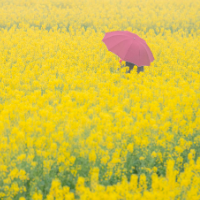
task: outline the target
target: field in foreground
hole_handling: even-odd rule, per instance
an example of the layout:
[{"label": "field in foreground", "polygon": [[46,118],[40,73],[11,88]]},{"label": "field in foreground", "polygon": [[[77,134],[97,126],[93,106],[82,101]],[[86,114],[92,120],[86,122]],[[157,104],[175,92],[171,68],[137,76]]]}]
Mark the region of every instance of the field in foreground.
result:
[{"label": "field in foreground", "polygon": [[[11,200],[29,200],[96,199],[101,200],[108,199],[113,200],[132,199],[145,200],[200,199],[200,51],[199,43],[200,39],[200,5],[198,0],[143,0],[139,1],[119,0],[41,0],[0,0],[0,199]],[[144,73],[137,74],[136,69],[130,74],[126,74],[123,70],[117,71],[119,66],[118,57],[108,51],[102,41],[105,33],[113,30],[128,30],[137,34],[144,39],[152,50],[155,60],[150,67],[145,67]]]}]

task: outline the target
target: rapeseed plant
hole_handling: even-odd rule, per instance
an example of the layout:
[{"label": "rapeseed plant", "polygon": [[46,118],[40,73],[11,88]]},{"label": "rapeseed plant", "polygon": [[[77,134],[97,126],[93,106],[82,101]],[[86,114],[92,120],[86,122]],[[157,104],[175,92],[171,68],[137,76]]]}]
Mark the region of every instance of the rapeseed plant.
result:
[{"label": "rapeseed plant", "polygon": [[[195,0],[158,1],[146,0],[137,1],[103,0],[99,1],[29,0],[0,0],[0,9],[0,191],[0,198],[5,200],[16,199],[24,200],[79,199],[163,199],[200,199],[200,152],[199,148],[200,142],[200,81],[199,14],[199,2]],[[146,40],[153,53],[155,60],[150,67],[145,67],[144,73],[137,74],[136,69],[129,74],[125,73],[126,69],[117,70],[119,66],[118,57],[108,51],[101,41],[106,31],[126,30],[136,33]]]}]

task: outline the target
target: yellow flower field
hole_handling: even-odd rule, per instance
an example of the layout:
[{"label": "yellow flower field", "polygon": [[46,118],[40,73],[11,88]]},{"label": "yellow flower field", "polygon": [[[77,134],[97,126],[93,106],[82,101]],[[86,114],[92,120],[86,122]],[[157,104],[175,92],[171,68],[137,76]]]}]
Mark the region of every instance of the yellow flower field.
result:
[{"label": "yellow flower field", "polygon": [[[92,200],[200,200],[200,55],[200,4],[198,0],[50,0],[0,0],[0,199],[7,200],[71,200],[75,199]],[[108,51],[102,40],[106,31],[127,30],[137,34],[145,40],[151,49],[155,59],[151,66],[145,66],[144,73],[137,74],[136,69],[130,74],[125,74],[125,68],[118,71],[119,66],[119,57]]]}]

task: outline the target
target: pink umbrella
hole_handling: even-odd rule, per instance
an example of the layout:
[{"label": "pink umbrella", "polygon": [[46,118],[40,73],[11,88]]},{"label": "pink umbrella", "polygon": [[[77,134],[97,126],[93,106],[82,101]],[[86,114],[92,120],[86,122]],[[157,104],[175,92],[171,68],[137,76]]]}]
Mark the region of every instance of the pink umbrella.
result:
[{"label": "pink umbrella", "polygon": [[114,53],[119,56],[122,60],[133,63],[139,67],[142,66],[150,66],[150,64],[154,59],[153,55],[150,49],[144,40],[137,35],[133,33],[126,31],[113,31],[115,32],[110,32],[106,33],[102,41],[104,42],[108,49],[110,51]]}]

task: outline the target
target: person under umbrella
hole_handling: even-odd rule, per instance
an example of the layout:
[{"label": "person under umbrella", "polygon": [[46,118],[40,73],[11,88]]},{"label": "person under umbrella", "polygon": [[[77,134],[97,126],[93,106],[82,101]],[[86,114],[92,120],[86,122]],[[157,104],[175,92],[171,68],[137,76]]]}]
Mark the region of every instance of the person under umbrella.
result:
[{"label": "person under umbrella", "polygon": [[[102,40],[105,44],[108,50],[112,52],[118,56],[122,60],[126,61],[126,66],[128,66],[129,67],[128,74],[133,69],[136,64],[137,68],[138,66],[137,71],[139,73],[144,70],[144,66],[150,66],[150,63],[153,62],[154,58],[152,53],[145,40],[141,38],[136,34],[132,33],[128,31],[115,31],[106,33],[105,34],[104,38]],[[124,67],[126,67],[125,66],[121,66]]]},{"label": "person under umbrella", "polygon": [[[127,61],[125,65],[126,66],[122,65],[121,66],[121,68],[125,67],[129,67],[128,71],[125,73],[129,73],[132,71],[130,70],[134,70],[133,69],[135,65],[135,64],[128,62]],[[137,67],[137,72],[139,75],[139,73],[144,71],[144,66],[139,66],[141,67]],[[120,64],[121,64],[122,60],[122,59],[119,60]]]}]

